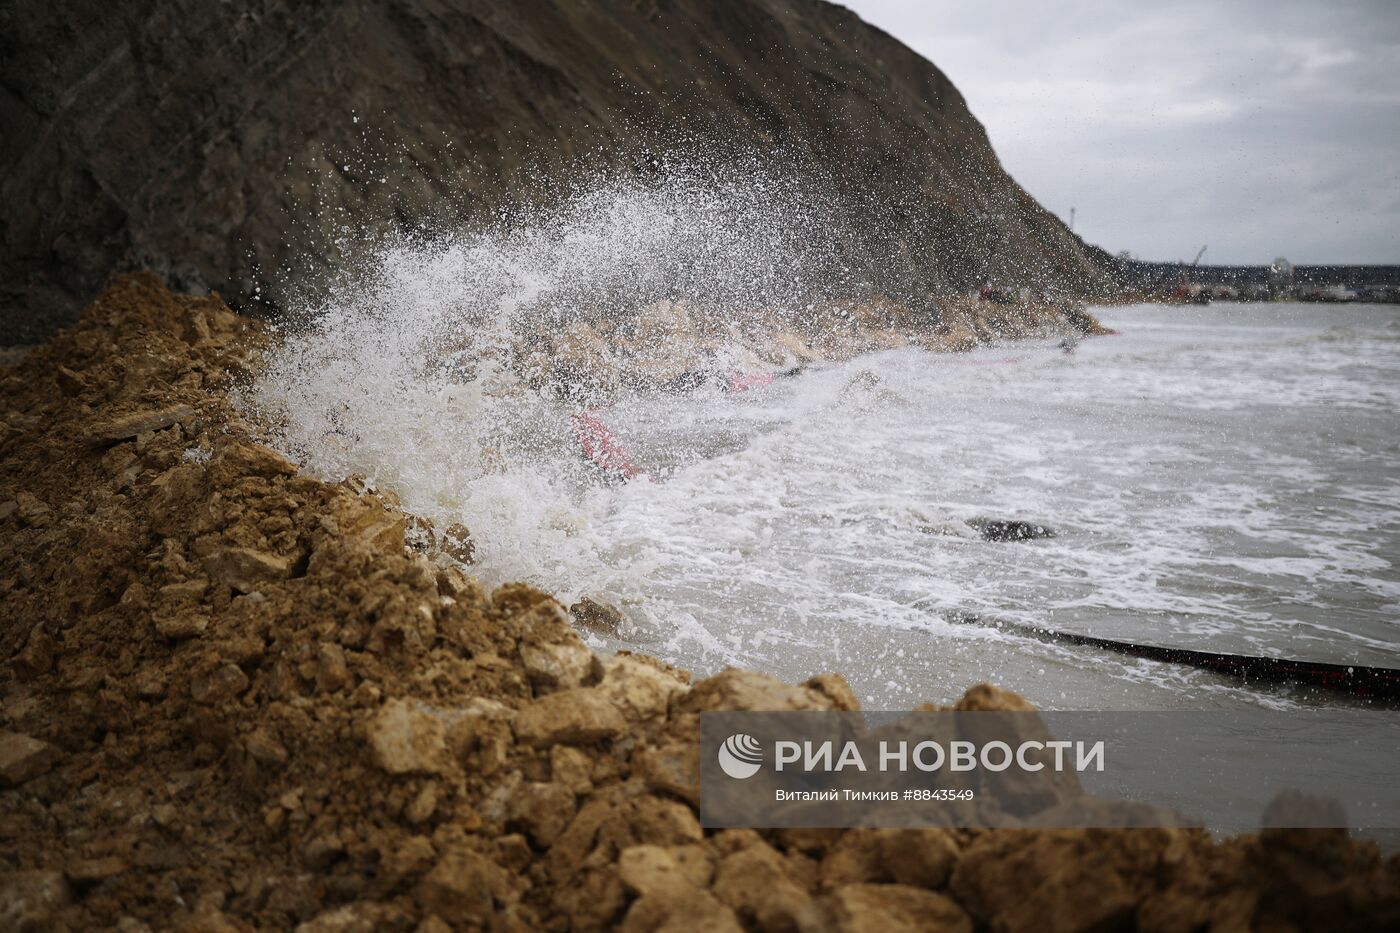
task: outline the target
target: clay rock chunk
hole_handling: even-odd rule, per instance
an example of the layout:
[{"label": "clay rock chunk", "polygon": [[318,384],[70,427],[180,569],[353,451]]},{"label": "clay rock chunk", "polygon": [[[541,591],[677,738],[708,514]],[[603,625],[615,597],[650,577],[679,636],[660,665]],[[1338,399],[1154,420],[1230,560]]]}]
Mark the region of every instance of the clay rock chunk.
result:
[{"label": "clay rock chunk", "polygon": [[440,550],[453,559],[463,564],[473,564],[475,559],[475,544],[468,528],[460,523],[452,523],[444,531],[440,546]]},{"label": "clay rock chunk", "polygon": [[181,404],[162,409],[135,413],[96,425],[91,429],[90,438],[93,443],[110,443],[124,440],[146,433],[170,427],[195,415],[194,409],[188,405]]},{"label": "clay rock chunk", "polygon": [[388,702],[368,724],[367,735],[374,761],[382,769],[390,774],[441,773],[446,770],[449,758],[446,742],[446,730],[440,719],[424,709],[416,709],[404,700],[396,699]]},{"label": "clay rock chunk", "polygon": [[457,921],[464,919],[485,920],[492,915],[497,904],[504,905],[518,899],[510,874],[486,855],[465,848],[456,848],[445,853],[424,879],[419,888],[419,900],[426,912]]},{"label": "clay rock chunk", "polygon": [[839,888],[823,900],[830,922],[829,928],[844,933],[949,933],[972,933],[973,925],[970,916],[954,901],[945,895],[909,886],[885,884],[852,884]]},{"label": "clay rock chunk", "polygon": [[203,613],[184,608],[172,610],[162,610],[153,616],[154,627],[161,637],[173,640],[179,640],[197,637],[206,631],[210,623],[209,617]]},{"label": "clay rock chunk", "polygon": [[92,886],[124,873],[128,868],[127,864],[120,858],[112,856],[98,858],[80,859],[71,862],[66,866],[65,873],[69,881],[78,889]]},{"label": "clay rock chunk", "polygon": [[280,453],[258,444],[246,442],[228,445],[223,451],[219,461],[220,467],[237,475],[251,475],[267,477],[290,476],[296,473],[296,466]]},{"label": "clay rock chunk", "polygon": [[699,762],[698,751],[694,745],[679,741],[673,741],[660,745],[647,747],[638,751],[634,760],[634,773],[645,780],[648,786],[682,798],[698,806],[699,800]]},{"label": "clay rock chunk", "polygon": [[593,670],[594,655],[568,623],[563,607],[551,601],[535,606],[524,625],[524,635],[519,650],[520,658],[532,684],[545,690],[566,689],[581,686]]},{"label": "clay rock chunk", "polygon": [[711,866],[702,849],[697,846],[662,846],[651,844],[642,844],[623,849],[619,855],[618,864],[620,881],[631,891],[640,896],[678,894],[706,887],[710,878]]},{"label": "clay rock chunk", "polygon": [[642,721],[665,717],[671,698],[684,692],[687,685],[671,673],[628,654],[619,654],[604,663],[604,676],[597,689],[612,700],[626,718],[631,721]]},{"label": "clay rock chunk", "polygon": [[690,890],[677,893],[653,894],[638,899],[627,912],[620,929],[624,933],[717,933],[740,933],[744,929],[733,911],[708,892],[701,890]]},{"label": "clay rock chunk", "polygon": [[951,832],[941,828],[887,828],[874,831],[885,869],[894,882],[918,887],[939,888],[946,883],[961,852]]},{"label": "clay rock chunk", "polygon": [[760,842],[725,857],[717,869],[714,887],[715,895],[734,910],[742,918],[757,924],[760,929],[805,929],[817,926],[817,909],[808,892],[790,877],[783,856],[770,846]]},{"label": "clay rock chunk", "polygon": [[23,650],[13,659],[13,667],[18,678],[22,680],[31,680],[52,670],[58,650],[57,642],[39,625],[32,630]]},{"label": "clay rock chunk", "polygon": [[842,691],[835,686],[840,675],[824,675],[818,686],[797,686],[786,684],[771,676],[747,670],[728,669],[715,676],[699,682],[678,703],[683,712],[725,711],[839,710],[852,700],[847,698],[849,687]]},{"label": "clay rock chunk", "polygon": [[232,547],[215,552],[204,560],[204,568],[211,578],[224,584],[241,593],[248,593],[256,590],[261,583],[285,580],[290,576],[291,562],[288,558],[248,548]]},{"label": "clay rock chunk", "polygon": [[42,528],[50,524],[53,518],[53,510],[45,503],[32,493],[26,492],[20,492],[14,497],[15,511],[21,521],[28,526]]},{"label": "clay rock chunk", "polygon": [[585,744],[618,736],[627,728],[626,721],[609,698],[594,688],[577,688],[547,695],[536,700],[522,709],[515,720],[515,733],[520,742],[535,746],[546,746],[558,743],[571,744]]},{"label": "clay rock chunk", "polygon": [[575,815],[575,794],[567,787],[557,782],[524,782],[513,794],[508,804],[508,813],[511,823],[522,828],[537,845],[547,848],[563,833]]},{"label": "clay rock chunk", "polygon": [[71,894],[63,875],[59,871],[43,870],[8,872],[0,874],[0,929],[21,933],[53,929],[55,925],[55,914],[70,902]]},{"label": "clay rock chunk", "polygon": [[323,912],[312,919],[299,924],[295,929],[297,933],[374,933],[385,926],[382,918],[383,908],[375,904],[357,903]]},{"label": "clay rock chunk", "polygon": [[1191,836],[1179,829],[1139,829],[1130,832],[1090,829],[1049,832],[985,833],[966,849],[952,873],[948,889],[982,926],[1005,931],[1111,929],[1132,927],[1140,905],[1160,880],[1162,865],[1177,865],[1180,873],[1192,868]]},{"label": "clay rock chunk", "polygon": [[585,597],[570,606],[569,613],[575,623],[588,630],[597,634],[612,638],[621,638],[627,626],[625,616],[613,606]]},{"label": "clay rock chunk", "polygon": [[242,694],[249,684],[248,676],[235,664],[228,662],[193,677],[190,684],[191,697],[197,702],[213,704],[227,701]]},{"label": "clay rock chunk", "polygon": [[0,730],[0,786],[18,786],[49,771],[61,756],[59,750],[48,743],[22,734]]},{"label": "clay rock chunk", "polygon": [[344,650],[337,644],[327,642],[319,645],[317,651],[317,669],[316,680],[318,692],[334,692],[352,684],[352,676],[349,670]]}]

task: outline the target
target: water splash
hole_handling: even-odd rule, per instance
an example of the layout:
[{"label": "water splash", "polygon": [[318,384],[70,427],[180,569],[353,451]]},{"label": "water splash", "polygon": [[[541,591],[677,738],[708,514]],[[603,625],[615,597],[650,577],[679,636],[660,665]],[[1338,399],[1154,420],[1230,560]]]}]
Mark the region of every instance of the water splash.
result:
[{"label": "water splash", "polygon": [[[270,355],[245,401],[278,427],[281,444],[313,473],[334,480],[357,471],[400,494],[406,508],[443,526],[460,520],[470,526],[481,562],[476,571],[490,583],[526,578],[570,599],[585,588],[611,590],[614,599],[638,592],[649,565],[644,553],[604,568],[588,556],[604,547],[594,530],[619,490],[602,486],[569,431],[569,415],[583,404],[616,399],[623,385],[600,388],[594,372],[560,365],[560,346],[611,329],[608,342],[639,362],[648,359],[670,370],[732,369],[743,354],[740,337],[762,315],[799,319],[819,303],[860,293],[861,286],[848,270],[843,219],[817,187],[750,158],[721,166],[670,162],[647,178],[600,176],[551,205],[503,213],[479,228],[341,244],[342,251],[359,258],[292,308],[282,341]],[[678,312],[688,330],[689,348],[679,345],[671,323]]]}]

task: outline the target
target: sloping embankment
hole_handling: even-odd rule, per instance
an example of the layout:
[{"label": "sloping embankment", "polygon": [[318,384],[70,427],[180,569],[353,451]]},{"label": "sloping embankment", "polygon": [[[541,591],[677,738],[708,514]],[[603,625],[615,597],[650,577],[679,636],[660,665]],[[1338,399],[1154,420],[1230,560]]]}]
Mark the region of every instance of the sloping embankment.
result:
[{"label": "sloping embankment", "polygon": [[[521,585],[486,593],[439,553],[405,549],[406,518],[388,497],[309,479],[257,441],[224,397],[259,332],[214,299],[176,298],[149,276],[120,279],[72,328],[4,373],[0,431],[0,684],[0,927],[230,930],[257,927],[339,930],[456,928],[686,930],[1381,929],[1400,918],[1400,863],[1339,832],[1278,832],[1216,844],[1198,830],[1002,831],[899,830],[702,832],[695,815],[698,712],[706,709],[854,709],[852,692],[833,674],[794,687],[738,670],[701,681],[641,655],[593,656],[552,598]],[[1019,707],[1020,698],[984,684],[967,692],[965,708]]]}]

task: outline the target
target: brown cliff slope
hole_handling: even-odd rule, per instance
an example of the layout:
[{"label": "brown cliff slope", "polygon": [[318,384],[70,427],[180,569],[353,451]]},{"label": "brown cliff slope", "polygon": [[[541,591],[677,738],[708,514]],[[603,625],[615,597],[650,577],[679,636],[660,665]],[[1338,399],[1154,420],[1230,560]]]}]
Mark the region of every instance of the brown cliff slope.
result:
[{"label": "brown cliff slope", "polygon": [[777,148],[818,176],[867,222],[850,248],[875,288],[892,294],[946,292],[991,280],[1080,292],[1101,280],[1102,253],[1083,244],[1007,177],[960,94],[936,67],[845,9],[815,0],[622,0],[504,4],[473,0],[216,4],[162,0],[154,3],[13,3],[0,17],[0,294],[0,345],[36,339],[74,317],[114,270],[151,267],[186,289],[216,288],[241,308],[257,289],[273,307],[285,299],[285,268],[336,262],[335,238],[344,224],[367,230],[455,225],[523,192],[546,196],[573,177],[580,159],[629,171],[653,153],[679,148],[713,157]]},{"label": "brown cliff slope", "polygon": [[[224,396],[261,332],[214,298],[176,298],[148,275],[119,280],[67,331],[0,374],[0,928],[17,929],[356,930],[529,929],[1010,930],[1383,929],[1400,921],[1400,863],[1339,832],[1281,832],[1216,844],[1200,831],[702,831],[695,816],[698,712],[718,708],[853,709],[851,691],[833,674],[793,687],[752,672],[730,671],[696,684],[667,664],[637,655],[593,656],[556,602],[534,589],[510,585],[488,594],[439,553],[405,548],[406,517],[388,495],[311,480],[257,441]],[[964,701],[983,709],[1025,702],[984,684]]]}]

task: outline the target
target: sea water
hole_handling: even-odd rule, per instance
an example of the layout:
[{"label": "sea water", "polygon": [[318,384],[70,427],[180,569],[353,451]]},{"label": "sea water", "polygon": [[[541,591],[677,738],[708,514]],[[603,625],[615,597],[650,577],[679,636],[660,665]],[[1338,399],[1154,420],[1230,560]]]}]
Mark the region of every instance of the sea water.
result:
[{"label": "sea water", "polygon": [[[597,528],[602,568],[646,563],[646,585],[607,594],[653,607],[655,651],[703,671],[738,663],[793,679],[821,670],[843,671],[867,706],[893,708],[952,697],[982,679],[1011,687],[1052,708],[1149,708],[1314,702],[1293,689],[1247,687],[1227,676],[998,632],[965,622],[970,615],[1146,644],[1344,663],[1400,667],[1400,431],[1400,307],[1283,304],[1207,306],[1097,309],[1121,335],[1087,340],[1069,355],[1051,342],[1030,342],[957,355],[895,350],[824,368],[740,397],[640,401],[612,412],[611,425],[668,479],[618,490]],[[1025,519],[1055,530],[1051,539],[996,543],[966,534],[969,518]]]},{"label": "sea water", "polygon": [[[587,634],[596,648],[638,648],[704,675],[734,664],[797,680],[826,670],[844,673],[867,709],[950,701],[979,680],[1005,685],[1047,709],[1129,709],[1341,702],[1285,687],[1253,686],[1210,672],[1030,638],[968,622],[995,619],[1141,643],[1332,662],[1400,666],[1400,306],[1269,304],[1095,309],[1118,336],[1090,338],[1068,353],[1051,341],[1027,341],[953,355],[903,348],[816,367],[744,393],[727,393],[718,382],[680,394],[644,394],[614,403],[600,415],[649,475],[624,484],[603,482],[568,429],[574,405],[538,394],[494,399],[478,385],[406,384],[400,371],[332,353],[308,383],[274,373],[253,395],[256,403],[283,411],[286,448],[327,479],[362,471],[439,524],[462,520],[472,531],[480,561],[473,571],[489,584],[525,579],[571,602],[585,596],[618,607],[629,621],[622,639]],[[975,518],[1026,520],[1052,528],[1055,537],[1023,542],[985,542],[965,522]]]}]

